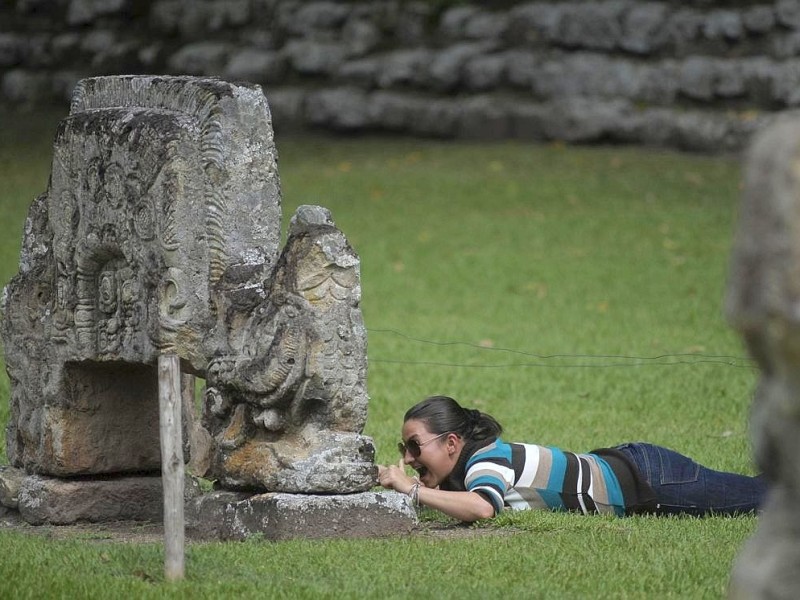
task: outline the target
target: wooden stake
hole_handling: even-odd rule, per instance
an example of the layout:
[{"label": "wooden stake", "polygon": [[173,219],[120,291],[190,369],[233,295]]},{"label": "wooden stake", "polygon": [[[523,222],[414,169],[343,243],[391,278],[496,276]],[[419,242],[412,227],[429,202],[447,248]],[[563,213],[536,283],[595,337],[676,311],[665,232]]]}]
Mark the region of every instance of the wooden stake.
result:
[{"label": "wooden stake", "polygon": [[181,379],[179,358],[175,355],[160,355],[158,362],[161,454],[162,458],[162,480],[164,499],[165,571],[165,576],[168,581],[181,580],[184,576],[184,465],[181,420]]}]

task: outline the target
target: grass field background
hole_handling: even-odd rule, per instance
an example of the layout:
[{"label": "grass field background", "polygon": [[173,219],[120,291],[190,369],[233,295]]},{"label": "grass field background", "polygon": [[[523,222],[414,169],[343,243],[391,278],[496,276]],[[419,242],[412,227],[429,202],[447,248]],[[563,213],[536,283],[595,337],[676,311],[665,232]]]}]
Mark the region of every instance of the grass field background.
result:
[{"label": "grass field background", "polygon": [[[528,441],[580,451],[642,439],[675,448],[714,468],[753,473],[746,419],[756,374],[721,312],[740,184],[738,159],[687,155],[630,148],[578,148],[511,143],[451,143],[402,139],[300,137],[279,134],[277,140],[284,199],[284,224],[299,204],[326,205],[362,259],[363,314],[368,328],[370,409],[366,432],[375,439],[379,462],[394,462],[403,411],[429,394],[447,394],[498,417],[509,441]],[[159,545],[104,544],[92,539],[64,542],[0,531],[0,577],[16,597],[67,596],[215,597],[224,594],[276,597],[498,597],[510,594],[548,598],[710,598],[723,596],[732,559],[756,524],[755,518],[666,519],[646,518],[611,519],[535,512],[508,514],[478,526],[498,533],[442,539],[425,535],[379,540],[191,545],[185,583],[164,584]],[[52,139],[58,115],[26,116],[1,113],[0,138],[0,284],[16,273],[25,212],[32,198],[46,190]],[[7,420],[8,380],[0,375],[0,423]]]}]

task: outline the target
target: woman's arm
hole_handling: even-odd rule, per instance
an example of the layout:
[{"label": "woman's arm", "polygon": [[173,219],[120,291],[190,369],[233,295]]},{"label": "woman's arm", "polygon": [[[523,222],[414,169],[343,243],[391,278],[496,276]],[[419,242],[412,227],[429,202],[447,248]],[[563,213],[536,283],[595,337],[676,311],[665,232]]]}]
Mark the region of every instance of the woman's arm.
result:
[{"label": "woman's arm", "polygon": [[495,511],[490,502],[476,492],[464,491],[448,491],[437,489],[432,489],[421,486],[418,493],[418,497],[420,504],[433,508],[462,521],[471,522],[481,519],[491,518],[495,516]]},{"label": "woman's arm", "polygon": [[[452,517],[466,522],[470,522],[495,516],[495,510],[491,503],[478,493],[466,491],[449,491],[428,488],[420,485],[417,495],[419,503],[444,513]],[[392,465],[387,467],[379,466],[379,482],[382,486],[405,494],[409,494],[417,481],[405,474],[405,469],[397,465]]]}]

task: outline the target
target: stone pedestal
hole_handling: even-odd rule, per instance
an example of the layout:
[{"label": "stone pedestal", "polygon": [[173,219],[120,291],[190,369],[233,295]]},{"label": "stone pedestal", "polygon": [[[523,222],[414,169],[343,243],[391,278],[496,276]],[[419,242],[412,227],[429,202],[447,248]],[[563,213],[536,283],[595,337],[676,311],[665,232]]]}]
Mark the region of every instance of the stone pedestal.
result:
[{"label": "stone pedestal", "polygon": [[[0,488],[13,491],[0,495],[0,503],[9,510],[17,510],[24,521],[33,525],[47,524],[66,525],[81,522],[105,522],[125,520],[159,522],[163,517],[163,498],[161,476],[112,477],[101,479],[64,479],[34,475],[25,475],[22,471],[11,468],[0,470]],[[200,495],[200,488],[194,480],[187,478],[184,497],[188,500]]]},{"label": "stone pedestal", "polygon": [[417,517],[406,496],[395,492],[368,492],[340,495],[320,495],[273,493],[253,495],[240,492],[218,491],[196,498],[186,506],[187,529],[190,535],[206,539],[241,540],[258,536],[271,541],[299,538],[359,538],[406,534],[412,531],[418,524]]},{"label": "stone pedestal", "polygon": [[[202,494],[196,481],[187,477],[184,497],[187,534],[192,538],[211,540],[241,540],[257,537],[272,541],[300,538],[309,539],[332,538],[360,538],[407,534],[418,526],[416,513],[405,495],[394,492],[368,492],[332,495],[273,493],[254,494],[245,492],[219,491]],[[27,474],[22,470],[11,467],[0,467],[0,516],[10,512],[17,513],[26,522],[33,525],[69,525],[82,522],[146,521],[161,522],[163,517],[163,498],[161,476],[111,477],[100,479],[66,479]]]}]

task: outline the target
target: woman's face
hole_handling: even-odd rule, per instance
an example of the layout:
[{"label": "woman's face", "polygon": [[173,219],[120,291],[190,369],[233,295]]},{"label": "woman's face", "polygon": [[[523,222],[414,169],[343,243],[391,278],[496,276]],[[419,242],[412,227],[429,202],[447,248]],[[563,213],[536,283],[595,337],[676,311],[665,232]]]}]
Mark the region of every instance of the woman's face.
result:
[{"label": "woman's face", "polygon": [[414,419],[408,419],[403,425],[401,434],[404,444],[414,439],[420,446],[420,457],[415,457],[407,450],[403,457],[404,463],[409,465],[417,471],[420,480],[427,488],[436,488],[452,471],[459,457],[463,442],[455,433],[448,433],[437,438],[437,434],[429,431],[425,422]]}]

